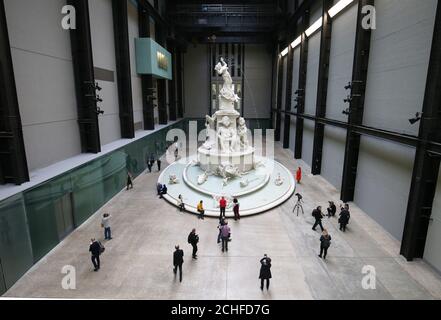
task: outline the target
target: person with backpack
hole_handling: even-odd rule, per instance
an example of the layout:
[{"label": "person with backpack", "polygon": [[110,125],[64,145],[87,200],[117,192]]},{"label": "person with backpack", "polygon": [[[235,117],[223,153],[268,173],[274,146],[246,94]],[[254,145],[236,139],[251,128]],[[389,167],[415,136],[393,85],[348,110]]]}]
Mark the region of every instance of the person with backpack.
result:
[{"label": "person with backpack", "polygon": [[317,208],[313,210],[312,215],[315,219],[315,222],[312,228],[312,230],[316,231],[316,227],[319,225],[322,231],[322,233],[324,229],[321,220],[323,219],[323,215],[321,211],[321,206],[318,206]]},{"label": "person with backpack", "polygon": [[197,253],[198,249],[197,244],[199,241],[199,237],[196,233],[196,229],[192,229],[192,230],[188,237],[188,243],[191,244],[191,245],[193,249],[192,253],[192,257],[193,259],[197,259]]},{"label": "person with backpack", "polygon": [[324,229],[320,238],[320,253],[318,256],[321,258],[326,259],[327,253],[328,250],[331,244],[331,237],[328,233],[326,229]]},{"label": "person with backpack", "polygon": [[350,218],[349,205],[345,203],[345,207],[341,206],[341,210],[338,221],[340,225],[340,231],[346,232],[346,227],[349,222]]},{"label": "person with backpack", "polygon": [[263,292],[264,286],[264,282],[266,279],[266,286],[267,290],[269,290],[270,280],[272,278],[271,269],[271,259],[266,255],[268,254],[264,254],[264,256],[260,261],[261,266],[260,271],[259,278],[261,281],[261,289]]},{"label": "person with backpack", "polygon": [[327,213],[328,218],[334,217],[336,213],[336,209],[337,210],[335,205],[333,201],[329,201],[329,207],[327,209],[328,215]]},{"label": "person with backpack", "polygon": [[217,242],[218,244],[221,243],[221,229],[224,224],[225,226],[225,218],[222,217],[219,222],[219,223],[218,227],[217,227],[219,231],[218,233]]},{"label": "person with backpack", "polygon": [[100,255],[103,251],[104,253],[104,248],[96,239],[92,238],[91,241],[89,248],[89,252],[91,252],[91,259],[94,267],[94,271],[97,272],[100,268]]},{"label": "person with backpack", "polygon": [[228,253],[228,243],[230,239],[231,234],[231,230],[229,226],[228,225],[228,221],[225,221],[223,227],[222,225],[220,229],[222,244],[222,252],[227,251]]}]

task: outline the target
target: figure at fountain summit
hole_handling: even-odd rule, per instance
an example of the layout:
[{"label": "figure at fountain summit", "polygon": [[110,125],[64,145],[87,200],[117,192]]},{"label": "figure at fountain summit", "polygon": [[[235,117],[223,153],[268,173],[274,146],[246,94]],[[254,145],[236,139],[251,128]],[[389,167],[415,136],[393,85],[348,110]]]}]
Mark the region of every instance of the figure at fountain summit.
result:
[{"label": "figure at fountain summit", "polygon": [[[220,97],[225,99],[234,103],[239,101],[240,99],[238,95],[234,93],[233,86],[233,82],[230,74],[228,70],[228,66],[222,57],[221,59],[220,57],[221,62],[220,62],[215,66],[215,70],[216,70],[218,74],[222,76],[224,82],[222,87],[220,91]],[[221,110],[223,106],[224,106],[221,102]],[[227,108],[230,109],[232,108]]]}]

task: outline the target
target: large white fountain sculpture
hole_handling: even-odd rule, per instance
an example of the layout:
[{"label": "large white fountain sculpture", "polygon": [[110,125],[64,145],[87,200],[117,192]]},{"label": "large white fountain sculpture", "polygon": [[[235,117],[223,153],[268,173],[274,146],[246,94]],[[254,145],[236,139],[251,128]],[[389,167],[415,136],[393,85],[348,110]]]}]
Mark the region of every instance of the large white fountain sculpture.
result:
[{"label": "large white fountain sculpture", "polygon": [[238,177],[254,168],[255,163],[254,158],[254,148],[249,144],[248,133],[248,129],[246,125],[245,119],[241,117],[239,112],[234,109],[235,103],[239,102],[240,98],[234,93],[232,79],[228,70],[228,66],[222,57],[221,60],[215,67],[216,72],[221,75],[224,81],[219,97],[219,110],[212,116],[206,115],[207,140],[198,150],[198,162],[201,169],[206,172],[220,176],[224,178],[233,177]]}]

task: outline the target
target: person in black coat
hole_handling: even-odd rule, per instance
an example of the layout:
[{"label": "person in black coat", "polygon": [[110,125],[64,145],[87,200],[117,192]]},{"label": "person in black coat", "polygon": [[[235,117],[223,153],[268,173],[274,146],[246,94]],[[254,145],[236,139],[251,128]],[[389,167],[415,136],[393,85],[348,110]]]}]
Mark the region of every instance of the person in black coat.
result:
[{"label": "person in black coat", "polygon": [[158,172],[161,171],[161,161],[159,157],[156,161],[157,162]]},{"label": "person in black coat", "polygon": [[264,256],[260,261],[261,266],[260,271],[259,279],[261,280],[261,290],[265,289],[264,288],[264,282],[266,279],[266,286],[267,290],[269,289],[270,281],[272,277],[271,270],[271,259],[266,255],[268,254],[264,254]]},{"label": "person in black coat", "polygon": [[167,186],[164,184],[161,189],[160,195],[159,198],[162,199],[163,199],[163,195],[166,195],[168,191]]},{"label": "person in black coat", "polygon": [[316,231],[316,227],[319,225],[322,231],[322,233],[324,229],[321,220],[323,219],[323,215],[321,211],[321,206],[318,206],[317,208],[313,210],[312,215],[315,219],[315,222],[312,228],[312,230]]},{"label": "person in black coat", "polygon": [[126,190],[133,189],[133,178],[130,172],[128,172],[127,175],[127,177]]},{"label": "person in black coat", "polygon": [[197,259],[197,253],[198,249],[197,244],[199,241],[199,237],[196,233],[196,229],[193,229],[189,235],[188,238],[188,243],[191,244],[191,245],[193,249],[192,255],[193,259]]},{"label": "person in black coat", "polygon": [[99,242],[94,239],[91,239],[91,242],[89,248],[89,252],[91,252],[91,258],[94,268],[94,270],[95,272],[99,270],[100,268],[100,261],[101,247],[99,243]]},{"label": "person in black coat", "polygon": [[337,210],[335,205],[333,201],[329,201],[329,207],[327,209],[328,214],[328,218],[334,217],[336,213],[336,209]]},{"label": "person in black coat", "polygon": [[346,227],[349,222],[350,218],[349,205],[347,204],[345,204],[345,206],[341,208],[340,216],[338,221],[340,225],[340,231],[346,232]]},{"label": "person in black coat", "polygon": [[173,271],[176,276],[177,273],[178,268],[179,270],[180,282],[182,282],[182,265],[184,262],[183,258],[184,254],[183,250],[180,249],[179,245],[177,245],[176,244],[175,249],[173,256],[173,263],[174,267]]},{"label": "person in black coat", "polygon": [[321,258],[326,259],[328,248],[330,247],[331,243],[331,237],[328,233],[326,229],[323,232],[321,237],[320,238],[320,253],[318,256]]}]

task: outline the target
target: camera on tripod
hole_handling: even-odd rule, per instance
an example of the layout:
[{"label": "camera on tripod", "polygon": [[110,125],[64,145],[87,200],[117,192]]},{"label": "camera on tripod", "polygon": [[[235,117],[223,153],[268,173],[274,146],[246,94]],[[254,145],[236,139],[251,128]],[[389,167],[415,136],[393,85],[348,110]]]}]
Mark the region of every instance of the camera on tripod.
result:
[{"label": "camera on tripod", "polygon": [[299,211],[301,210],[303,215],[304,213],[304,212],[302,204],[303,201],[302,200],[303,198],[301,194],[300,193],[296,193],[295,195],[297,198],[297,202],[294,207],[293,210],[293,212],[297,212],[297,216],[299,215]]}]

